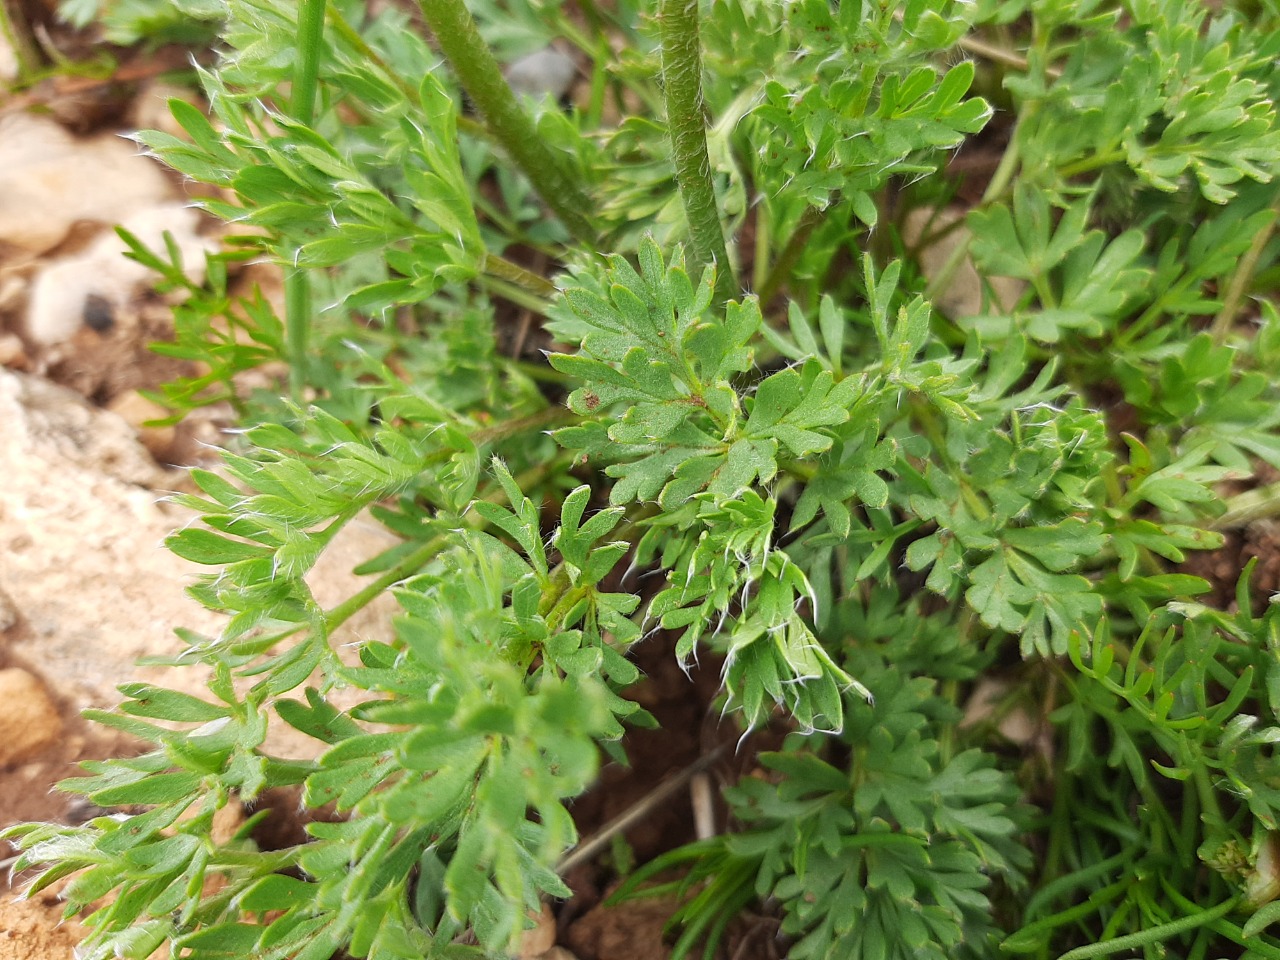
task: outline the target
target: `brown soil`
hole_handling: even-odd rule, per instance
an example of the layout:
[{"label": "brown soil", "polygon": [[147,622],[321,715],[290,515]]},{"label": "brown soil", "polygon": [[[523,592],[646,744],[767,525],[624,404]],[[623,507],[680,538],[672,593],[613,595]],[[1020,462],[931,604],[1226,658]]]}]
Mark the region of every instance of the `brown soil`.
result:
[{"label": "brown soil", "polygon": [[1261,615],[1270,597],[1280,592],[1280,524],[1273,520],[1260,520],[1241,530],[1231,530],[1226,533],[1224,546],[1214,551],[1189,554],[1180,569],[1207,580],[1212,588],[1211,592],[1200,597],[1200,601],[1222,609],[1235,610],[1238,579],[1246,564],[1256,559],[1257,563],[1249,583],[1254,616]]},{"label": "brown soil", "polygon": [[74,920],[62,921],[62,906],[55,894],[43,893],[30,900],[15,900],[10,896],[0,896],[0,960],[60,960],[73,956],[73,951],[85,934],[84,928]]}]

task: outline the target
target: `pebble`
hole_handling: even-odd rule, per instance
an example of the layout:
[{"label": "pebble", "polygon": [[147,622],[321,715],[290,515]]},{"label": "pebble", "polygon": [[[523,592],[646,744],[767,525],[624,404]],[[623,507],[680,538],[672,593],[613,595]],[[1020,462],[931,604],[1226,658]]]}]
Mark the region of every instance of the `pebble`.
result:
[{"label": "pebble", "polygon": [[[112,232],[101,235],[83,253],[50,261],[41,267],[33,282],[25,320],[25,331],[30,340],[45,347],[69,340],[83,325],[103,334],[111,329],[117,318],[154,274],[146,267],[124,256],[127,248],[119,236]],[[119,224],[135,236],[143,245],[164,255],[164,233],[171,233],[180,251],[185,274],[195,282],[203,281],[206,252],[215,248],[211,241],[198,235],[199,213],[186,205],[167,203],[133,212]]]},{"label": "pebble", "polygon": [[167,462],[176,440],[177,433],[175,426],[150,426],[149,422],[164,419],[170,413],[167,409],[136,391],[128,391],[118,396],[107,409],[123,418],[133,428],[142,444],[159,463]]},{"label": "pebble", "polygon": [[0,587],[0,634],[4,633],[17,625],[19,618],[17,607],[12,598]]},{"label": "pebble", "polygon": [[577,75],[577,68],[572,58],[552,47],[547,47],[514,61],[506,68],[506,78],[513,90],[518,94],[537,99],[548,96],[557,102],[568,93]]},{"label": "pebble", "polygon": [[11,768],[32,758],[59,741],[62,734],[63,723],[57,708],[41,681],[28,671],[18,668],[0,669],[0,704],[4,704],[4,710],[0,714],[0,768]]},{"label": "pebble", "polygon": [[13,113],[0,117],[0,243],[31,254],[41,254],[60,244],[79,220],[108,224],[121,222],[139,209],[148,209],[171,198],[174,190],[160,164],[141,154],[135,144],[111,133],[78,140],[51,119],[23,113]]}]

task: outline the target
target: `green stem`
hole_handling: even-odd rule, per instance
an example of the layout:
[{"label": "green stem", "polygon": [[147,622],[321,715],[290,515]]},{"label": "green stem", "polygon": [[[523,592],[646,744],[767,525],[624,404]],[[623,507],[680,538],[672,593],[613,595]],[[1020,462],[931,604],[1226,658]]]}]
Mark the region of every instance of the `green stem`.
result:
[{"label": "green stem", "polygon": [[1146,930],[1107,941],[1079,947],[1062,955],[1058,960],[1087,960],[1091,958],[1106,956],[1162,942],[1223,918],[1237,906],[1239,898],[1232,898],[1217,906]]},{"label": "green stem", "polygon": [[1132,880],[1125,879],[1098,890],[1085,901],[1044,919],[1027,925],[1001,943],[1001,951],[1008,953],[1033,953],[1049,942],[1049,938],[1056,929],[1099,912],[1100,908],[1124,894],[1130,887]]},{"label": "green stem", "polygon": [[543,277],[499,256],[487,253],[483,265],[484,273],[519,287],[532,296],[547,299],[555,298],[559,292],[555,285]]},{"label": "green stem", "polygon": [[490,50],[483,40],[463,0],[419,0],[422,11],[452,69],[468,95],[485,118],[488,127],[540,196],[577,240],[594,248],[598,236],[585,212],[592,209],[591,201],[561,161],[545,143],[504,78]]},{"label": "green stem", "polygon": [[497,442],[527,431],[538,431],[572,421],[577,417],[565,407],[551,406],[533,414],[504,422],[473,432],[470,438],[477,447]]},{"label": "green stem", "polygon": [[[964,36],[957,41],[957,45],[967,53],[1025,72],[1029,71],[1029,64],[1026,57],[1015,53],[997,45],[991,44],[974,36]],[[1046,70],[1045,72],[1054,76],[1060,75],[1061,70]]]},{"label": "green stem", "polygon": [[575,378],[555,370],[544,362],[536,362],[525,360],[515,359],[508,361],[509,369],[536,382],[552,384],[562,388],[575,387],[581,383]]},{"label": "green stem", "polygon": [[[455,539],[451,532],[436,536],[425,542],[368,585],[342,602],[322,614],[326,632],[330,633],[390,587],[414,574]],[[500,440],[530,429],[540,429],[572,416],[566,409],[557,407],[550,407],[538,413],[474,432],[472,437],[476,445],[480,446]],[[493,491],[485,499],[499,495],[501,491]],[[447,456],[447,450],[439,458]]]},{"label": "green stem", "polygon": [[294,119],[309,127],[314,121],[320,57],[322,50],[325,6],[325,0],[300,0],[298,19],[298,58],[297,67],[293,78],[291,107]]},{"label": "green stem", "polygon": [[[298,59],[292,85],[291,105],[293,115],[302,125],[311,126],[314,120],[320,58],[323,42],[325,0],[299,0],[297,38]],[[289,369],[289,390],[295,402],[301,402],[307,379],[307,353],[311,312],[309,279],[305,269],[294,265],[288,271],[285,280],[286,348]]]},{"label": "green stem", "polygon": [[484,274],[478,278],[479,286],[488,293],[504,299],[539,316],[547,317],[550,307],[548,301],[530,293],[523,287],[512,283],[490,274]]},{"label": "green stem", "polygon": [[754,237],[754,249],[752,279],[752,287],[757,290],[761,289],[768,280],[769,273],[768,254],[772,232],[766,204],[762,202],[755,206]]},{"label": "green stem", "polygon": [[1059,174],[1065,179],[1070,179],[1081,174],[1100,169],[1125,159],[1124,150],[1115,149],[1099,154],[1095,154],[1071,164],[1066,165],[1059,169]]},{"label": "green stem", "polygon": [[1201,804],[1201,823],[1206,829],[1206,834],[1210,836],[1226,834],[1228,830],[1226,821],[1211,782],[1207,766],[1202,762],[1193,765],[1193,781]]},{"label": "green stem", "polygon": [[[1215,343],[1222,344],[1231,328],[1252,278],[1258,261],[1276,226],[1278,216],[1273,216],[1271,222],[1255,236],[1249,248],[1239,262],[1229,282],[1222,306],[1212,324],[1211,330]],[[1272,210],[1273,214],[1280,215],[1280,205],[1273,205]]]},{"label": "green stem", "polygon": [[1132,859],[1132,851],[1124,850],[1104,860],[1096,862],[1085,868],[1060,876],[1044,885],[1028,902],[1023,915],[1028,924],[1035,919],[1042,910],[1067,894],[1105,878],[1114,871],[1128,867]]},{"label": "green stem", "polygon": [[689,226],[693,261],[700,267],[715,265],[717,269],[716,296],[720,303],[736,295],[736,285],[732,276],[712,180],[706,137],[706,120],[701,81],[701,64],[697,0],[662,0],[660,11],[661,58],[667,121],[672,145],[676,178]]},{"label": "green stem", "polygon": [[1049,284],[1047,277],[1044,273],[1037,273],[1032,279],[1032,285],[1045,311],[1057,308],[1056,298],[1052,289]]},{"label": "green stem", "polygon": [[791,274],[810,237],[823,218],[826,210],[810,205],[801,216],[787,243],[770,270],[758,293],[762,309],[768,304]]},{"label": "green stem", "polygon": [[295,402],[302,403],[307,379],[306,363],[310,321],[310,283],[304,268],[294,266],[289,268],[285,278],[284,288],[286,325],[285,334],[285,348],[288,365],[289,393]]},{"label": "green stem", "polygon": [[[1250,953],[1268,960],[1280,960],[1280,950],[1259,936],[1245,937],[1239,925],[1223,919],[1219,919],[1206,926],[1240,946],[1249,948]],[[1161,877],[1161,886],[1174,905],[1185,911],[1194,911],[1198,906],[1185,897],[1163,877]]]}]

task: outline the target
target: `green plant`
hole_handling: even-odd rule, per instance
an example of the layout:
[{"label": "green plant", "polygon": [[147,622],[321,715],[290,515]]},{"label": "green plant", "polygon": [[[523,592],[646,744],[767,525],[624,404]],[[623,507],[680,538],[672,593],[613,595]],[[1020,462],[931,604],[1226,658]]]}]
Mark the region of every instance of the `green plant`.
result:
[{"label": "green plant", "polygon": [[[1277,844],[1280,617],[1241,573],[1233,609],[1197,601],[1214,586],[1187,569],[1188,553],[1222,546],[1215,520],[1259,511],[1258,473],[1280,468],[1280,317],[1267,297],[1275,291],[1280,13],[1270,1],[1207,11],[1186,0],[642,3],[427,0],[372,16],[354,2],[234,0],[221,9],[222,61],[200,77],[210,113],[173,103],[186,138],[144,132],[139,140],[184,175],[219,188],[205,208],[251,230],[238,245],[289,270],[287,318],[228,299],[224,267],[184,306],[172,352],[206,362],[210,375],[164,391],[174,409],[233,398],[247,427],[220,473],[195,472],[202,523],[172,536],[173,552],[214,569],[191,592],[228,621],[172,659],[212,669],[209,700],[127,683],[121,708],[94,718],[153,744],[143,757],[97,763],[63,787],[129,813],[71,828],[33,824],[8,829],[37,890],[67,877],[68,913],[91,909],[85,957],[145,957],[168,941],[178,957],[503,956],[541,898],[568,895],[553,866],[577,836],[568,803],[592,784],[601,753],[625,758],[627,726],[652,720],[627,694],[640,675],[626,654],[648,629],[672,636],[679,660],[722,663],[724,709],[744,731],[774,726],[787,740],[728,794],[735,828],[642,866],[623,891],[635,893],[678,866],[677,952],[713,955],[739,911],[755,902],[778,914],[790,957],[1215,956],[1279,957]],[[216,810],[294,784],[309,808],[334,803],[345,820],[310,824],[307,844],[263,852],[248,825],[226,843],[211,838]],[[304,576],[343,525],[367,509],[402,542],[362,565],[371,586],[327,611],[313,599]],[[908,213],[949,203],[960,188],[945,162],[954,148],[992,155],[992,169],[944,268],[923,276],[921,254],[959,226],[903,233]],[[590,66],[574,107],[514,98],[496,66],[556,38]],[[386,591],[402,608],[393,634],[362,643],[356,664],[339,659],[330,632]],[[970,315],[938,313],[925,294],[944,289],[969,258],[985,293]],[[291,400],[240,395],[234,374],[272,359],[290,364]],[[317,761],[270,756],[261,745],[280,721],[326,744]],[[556,340],[548,358],[496,344],[522,310]],[[361,691],[361,705],[342,712],[325,698],[339,684]],[[990,297],[993,277],[1019,282],[1013,303]],[[661,573],[657,589],[634,586],[626,568]],[[967,707],[975,690],[994,698],[992,720]],[[1013,717],[1034,732],[1012,740],[998,720]]]}]

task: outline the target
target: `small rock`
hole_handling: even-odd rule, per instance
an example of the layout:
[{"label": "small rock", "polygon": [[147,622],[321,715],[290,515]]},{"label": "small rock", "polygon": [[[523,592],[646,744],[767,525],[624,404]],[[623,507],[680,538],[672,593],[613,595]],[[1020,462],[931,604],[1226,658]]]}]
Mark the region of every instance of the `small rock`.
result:
[{"label": "small rock", "polygon": [[239,801],[232,799],[214,812],[210,832],[210,838],[215,845],[222,846],[230,843],[243,826],[246,820],[244,806]]},{"label": "small rock", "polygon": [[85,797],[81,796],[73,796],[67,801],[63,815],[63,820],[70,825],[80,825],[96,818],[109,815],[110,811],[94,804]]},{"label": "small rock", "polygon": [[27,671],[17,668],[0,670],[0,703],[4,703],[4,710],[0,714],[0,768],[10,768],[32,758],[48,747],[58,742],[62,732],[62,720],[55,705],[39,679]]},{"label": "small rock", "polygon": [[86,297],[83,307],[82,318],[85,325],[96,332],[103,333],[110,329],[114,324],[115,320],[113,307],[108,299],[96,294],[91,294]]},{"label": "small rock", "polygon": [[[20,276],[11,273],[6,276],[0,277],[0,313],[8,313],[20,306],[25,299],[27,286],[26,280]],[[11,266],[10,262],[6,262],[6,267]]]},{"label": "small rock", "polygon": [[61,914],[65,905],[46,891],[32,900],[17,899],[13,896],[0,897],[0,960],[49,960],[72,957],[89,931],[75,919],[64,920]]},{"label": "small rock", "polygon": [[23,369],[28,365],[28,359],[22,340],[15,334],[9,333],[0,333],[0,366],[15,369]]},{"label": "small rock", "polygon": [[138,152],[137,147],[120,137],[108,134],[78,141],[52,120],[28,114],[15,113],[0,117],[0,242],[31,253],[43,253],[59,244],[78,220],[89,220],[104,223],[120,223],[138,210],[154,207],[174,195],[172,188],[160,164]]},{"label": "small rock", "polygon": [[517,94],[539,99],[547,96],[558,101],[568,93],[577,75],[577,67],[571,57],[552,47],[548,47],[518,59],[506,68],[506,78],[511,87]]},{"label": "small rock", "polygon": [[18,609],[11,597],[0,587],[0,635],[18,624]]},{"label": "small rock", "polygon": [[[992,720],[996,710],[1008,696],[1011,686],[1009,682],[1001,679],[983,678],[976,685],[964,707],[964,714],[960,724],[962,730]],[[1012,743],[1025,748],[1042,736],[1042,731],[1025,706],[1019,704],[1005,711],[996,724],[998,732]]]},{"label": "small rock", "polygon": [[[77,394],[36,377],[0,372],[0,460],[9,472],[0,486],[0,530],[12,524],[33,534],[40,529],[33,502],[19,499],[23,492],[48,494],[74,482],[78,472],[87,472],[85,490],[91,489],[94,478],[108,478],[130,486],[164,486],[165,476],[145,450],[140,449],[131,429],[119,419],[91,407]],[[11,559],[0,550],[0,577],[8,573]],[[65,544],[57,544],[66,557],[84,558]],[[22,598],[10,580],[5,585],[22,606]],[[78,515],[91,505],[91,497],[83,499]],[[12,503],[12,512],[6,516],[4,507]],[[50,550],[52,544],[36,544]]]},{"label": "small rock", "polygon": [[38,344],[47,346],[67,340],[78,330],[83,321],[85,306],[90,297],[107,298],[100,292],[110,285],[115,285],[110,272],[90,259],[77,257],[50,263],[44,266],[36,276],[32,286],[24,327],[29,338]]},{"label": "small rock", "polygon": [[[4,638],[6,652],[30,664],[57,663],[46,679],[61,701],[75,707],[111,708],[120,700],[117,684],[132,677],[205,697],[207,673],[201,666],[181,670],[134,666],[140,656],[177,653],[184,645],[172,636],[175,626],[216,637],[227,618],[200,606],[183,592],[194,578],[210,571],[164,550],[163,539],[173,530],[194,522],[193,513],[177,504],[157,502],[156,488],[171,489],[179,481],[159,469],[122,418],[90,406],[78,395],[40,379],[0,370],[0,581],[21,615],[22,629]],[[370,517],[357,517],[344,527],[306,579],[319,603],[329,608],[364,588],[374,576],[355,577],[351,569],[398,542],[394,535]],[[350,618],[330,640],[343,657],[355,661],[360,641],[389,637],[397,603],[388,592]],[[281,723],[274,723],[264,749],[274,755],[310,759],[329,747]],[[366,695],[357,687],[332,691],[334,705],[346,709]]]},{"label": "small rock", "polygon": [[522,932],[518,956],[523,960],[532,960],[543,957],[554,946],[557,932],[555,917],[548,905],[544,904],[534,926]]},{"label": "small rock", "polygon": [[[935,297],[935,305],[954,320],[974,316],[983,312],[984,291],[981,280],[970,258],[966,256],[954,273],[949,286]],[[960,225],[936,242],[921,251],[919,255],[920,268],[926,279],[932,281],[940,272],[958,247],[969,242],[971,235],[966,226]],[[937,210],[925,207],[914,210],[906,217],[903,227],[903,239],[910,245],[918,241],[926,229],[932,232],[945,228],[964,218],[963,211],[951,208]],[[990,280],[995,302],[989,305],[987,312],[1002,312],[1011,309],[1025,290],[1025,283],[1011,278],[995,277]]]},{"label": "small rock", "polygon": [[[44,347],[66,341],[83,325],[104,333],[153,275],[148,268],[126,257],[127,245],[113,232],[102,235],[82,253],[46,263],[34,278],[25,323],[27,337]],[[120,224],[148,248],[163,252],[165,232],[172,236],[181,254],[185,274],[195,283],[203,281],[206,252],[213,249],[211,242],[195,233],[199,223],[199,212],[186,206],[172,203],[147,208],[124,218]]]},{"label": "small rock", "polygon": [[129,391],[118,396],[107,409],[123,418],[133,428],[141,442],[158,462],[165,462],[176,441],[176,429],[173,425],[163,426],[148,426],[149,421],[162,420],[170,414],[167,409],[136,391]]}]

